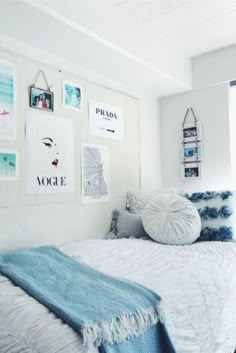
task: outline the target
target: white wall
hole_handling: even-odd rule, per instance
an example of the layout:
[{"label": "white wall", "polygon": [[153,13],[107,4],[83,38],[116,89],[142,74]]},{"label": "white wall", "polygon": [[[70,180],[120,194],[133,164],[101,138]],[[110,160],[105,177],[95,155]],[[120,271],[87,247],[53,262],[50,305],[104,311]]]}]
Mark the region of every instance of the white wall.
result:
[{"label": "white wall", "polygon": [[[56,195],[51,199],[36,197],[26,198],[24,193],[25,187],[24,175],[25,171],[24,159],[21,168],[21,178],[19,183],[10,183],[7,188],[1,187],[0,196],[0,249],[9,249],[26,247],[46,243],[63,243],[84,238],[99,237],[108,231],[110,224],[111,210],[117,207],[122,209],[125,205],[125,194],[128,188],[160,188],[160,174],[158,107],[156,98],[151,98],[145,94],[112,79],[61,59],[37,48],[33,48],[23,43],[10,39],[6,41],[4,36],[0,36],[0,57],[4,57],[20,65],[18,80],[19,85],[29,85],[38,67],[43,67],[49,76],[49,80],[54,81],[56,77],[56,89],[59,89],[61,77],[58,76],[58,69],[61,69],[63,74],[71,78],[77,77],[86,82],[88,86],[94,88],[98,87],[100,100],[106,97],[114,100],[113,104],[124,104],[124,98],[134,113],[125,117],[127,121],[129,137],[121,143],[122,148],[116,147],[117,151],[116,157],[119,163],[113,162],[113,173],[117,171],[121,175],[126,165],[123,160],[122,153],[125,159],[130,162],[127,170],[121,178],[113,179],[112,202],[98,205],[92,205],[80,206],[80,184],[79,179],[75,195],[67,194],[63,196]],[[16,144],[7,145],[0,140],[0,147],[17,147],[24,152],[24,105],[20,109],[18,137]],[[21,90],[21,96],[26,106],[28,104],[27,89],[22,86]],[[87,139],[87,126],[83,126],[82,136],[84,143]],[[138,151],[133,156],[130,151],[134,150]],[[94,141],[105,144],[108,141]],[[127,173],[131,176],[126,179]],[[140,112],[138,105],[142,106]],[[125,95],[131,95],[130,99]],[[57,110],[60,104],[58,100]],[[127,154],[123,152],[126,148]],[[142,130],[138,131],[141,125]],[[24,71],[28,71],[27,76]],[[77,139],[77,149],[79,144]],[[59,116],[61,112],[57,112]]]},{"label": "white wall", "polygon": [[[126,193],[129,188],[138,188],[140,184],[140,159],[139,100],[91,82],[74,74],[64,71],[60,72],[55,68],[25,58],[15,54],[0,51],[0,58],[10,61],[16,66],[16,96],[17,138],[15,142],[0,140],[0,148],[17,148],[20,153],[20,180],[16,182],[0,182],[0,248],[6,249],[33,246],[45,243],[53,243],[57,244],[79,239],[102,236],[109,231],[112,209],[124,207]],[[54,83],[52,88],[55,98],[54,103],[54,114],[72,120],[74,124],[75,178],[75,192],[51,194],[26,195],[26,180],[25,175],[27,168],[25,157],[25,110],[29,109],[28,104],[29,100],[28,89],[39,68],[45,71],[49,84]],[[111,198],[109,202],[81,205],[80,143],[90,143],[108,146],[110,154]],[[123,108],[124,120],[124,140],[116,141],[90,136],[88,132],[88,98],[90,98]],[[61,89],[62,79],[79,82],[83,89],[84,99],[84,105],[82,114],[66,110],[62,107]]]},{"label": "white wall", "polygon": [[193,84],[193,88],[196,88],[208,86],[236,79],[236,64],[235,66],[236,58],[236,45],[228,47],[215,51],[196,57],[192,59],[192,68]]},{"label": "white wall", "polygon": [[140,114],[141,112],[140,129],[140,138],[141,148],[140,152],[141,178],[141,188],[148,190],[152,190],[157,189],[161,187],[161,166],[160,159],[161,161],[160,150],[160,125],[159,104],[157,98],[143,97],[141,100],[141,107]]},{"label": "white wall", "polygon": [[[192,91],[174,96],[164,98],[160,100],[161,132],[161,151],[162,173],[162,185],[165,187],[173,186],[182,190],[196,191],[203,190],[224,189],[232,187],[230,152],[229,104],[228,103],[228,84],[223,84]],[[204,168],[202,180],[188,181],[181,180],[180,166],[181,130],[182,123],[187,107],[192,107],[197,117],[202,124],[203,128],[203,140]]]}]

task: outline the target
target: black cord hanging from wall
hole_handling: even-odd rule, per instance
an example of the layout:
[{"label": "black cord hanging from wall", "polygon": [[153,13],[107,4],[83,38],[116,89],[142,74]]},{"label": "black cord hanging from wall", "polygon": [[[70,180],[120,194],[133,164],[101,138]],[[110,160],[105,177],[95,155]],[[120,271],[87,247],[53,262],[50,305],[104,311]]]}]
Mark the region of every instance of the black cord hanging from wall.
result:
[{"label": "black cord hanging from wall", "polygon": [[193,107],[188,107],[190,108],[187,108],[184,119],[182,125],[183,130],[184,128],[188,114],[191,113],[192,113],[192,115],[194,119],[194,124],[197,125],[197,121],[198,122],[194,112],[192,108]]},{"label": "black cord hanging from wall", "polygon": [[[52,112],[54,108],[54,95],[52,91],[51,90],[52,84],[49,86],[46,76],[43,70],[38,70],[38,71],[34,80],[32,84],[29,88],[29,104],[31,108],[35,108],[47,111]],[[46,85],[46,89],[37,87],[36,86],[38,80],[40,75],[42,75]]]}]

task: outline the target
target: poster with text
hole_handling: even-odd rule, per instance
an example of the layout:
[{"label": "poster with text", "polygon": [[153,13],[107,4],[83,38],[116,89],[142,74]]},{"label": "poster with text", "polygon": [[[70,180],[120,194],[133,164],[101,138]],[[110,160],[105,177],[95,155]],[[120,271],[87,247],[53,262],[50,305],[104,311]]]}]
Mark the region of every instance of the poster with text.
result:
[{"label": "poster with text", "polygon": [[92,100],[89,100],[89,131],[90,135],[113,139],[118,140],[123,140],[123,110],[117,107]]},{"label": "poster with text", "polygon": [[11,63],[0,60],[0,139],[15,139],[16,131],[16,121],[14,109],[15,93],[15,67]]},{"label": "poster with text", "polygon": [[27,193],[53,193],[74,191],[74,152],[73,129],[73,121],[69,119],[53,116],[49,113],[41,113],[28,111],[26,114],[26,143],[27,165]]},{"label": "poster with text", "polygon": [[110,197],[110,182],[109,159],[108,150],[106,146],[102,146],[86,144],[82,144],[81,147],[82,181],[82,202],[84,203],[95,202],[108,201]]}]

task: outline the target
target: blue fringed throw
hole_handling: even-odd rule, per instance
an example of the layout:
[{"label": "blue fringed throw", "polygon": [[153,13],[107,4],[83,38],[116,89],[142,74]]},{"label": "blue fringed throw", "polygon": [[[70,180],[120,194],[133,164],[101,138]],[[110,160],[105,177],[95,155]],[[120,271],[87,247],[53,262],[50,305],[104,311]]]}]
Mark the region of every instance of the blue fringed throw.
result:
[{"label": "blue fringed throw", "polygon": [[[120,352],[124,353],[145,352],[155,353],[163,351],[154,347],[157,331],[154,325],[158,326],[158,306],[161,299],[157,294],[134,282],[119,279],[94,270],[82,262],[73,259],[52,246],[44,246],[38,248],[10,253],[0,254],[0,272],[6,276],[62,319],[83,336],[84,344],[100,346],[100,352],[109,353]],[[139,350],[135,350],[135,342],[132,347],[130,339],[137,339]],[[170,344],[170,350],[164,352],[174,352]],[[147,338],[142,340],[142,334]]]}]

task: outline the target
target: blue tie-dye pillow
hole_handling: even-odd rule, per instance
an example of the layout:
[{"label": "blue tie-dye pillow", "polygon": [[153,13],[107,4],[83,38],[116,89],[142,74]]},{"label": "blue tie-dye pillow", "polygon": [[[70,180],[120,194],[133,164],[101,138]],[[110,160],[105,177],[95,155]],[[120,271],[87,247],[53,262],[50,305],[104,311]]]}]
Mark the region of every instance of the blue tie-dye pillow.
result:
[{"label": "blue tie-dye pillow", "polygon": [[202,228],[200,236],[198,239],[200,241],[236,241],[236,225],[235,202],[235,191],[208,191],[206,192],[198,192],[190,194],[185,194],[186,198],[194,203],[197,208],[201,218],[202,224]]}]

